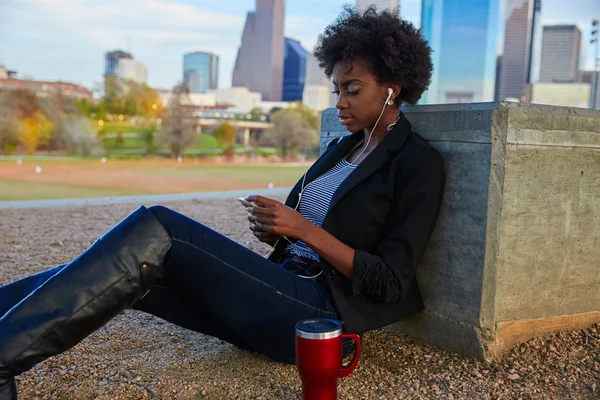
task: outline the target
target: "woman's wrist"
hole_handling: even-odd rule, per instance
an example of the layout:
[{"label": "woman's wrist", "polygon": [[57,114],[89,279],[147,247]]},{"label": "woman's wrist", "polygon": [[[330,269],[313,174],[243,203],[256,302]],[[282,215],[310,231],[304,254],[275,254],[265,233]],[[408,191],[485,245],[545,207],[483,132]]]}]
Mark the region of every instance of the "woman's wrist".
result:
[{"label": "woman's wrist", "polygon": [[310,246],[313,243],[310,243],[313,236],[311,233],[313,229],[317,227],[316,225],[305,219],[304,220],[303,222],[299,228],[298,239]]}]

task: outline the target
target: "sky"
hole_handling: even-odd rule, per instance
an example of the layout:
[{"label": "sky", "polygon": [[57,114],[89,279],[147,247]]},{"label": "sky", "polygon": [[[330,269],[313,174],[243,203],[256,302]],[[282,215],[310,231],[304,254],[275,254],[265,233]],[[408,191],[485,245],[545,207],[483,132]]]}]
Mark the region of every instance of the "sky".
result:
[{"label": "sky", "polygon": [[[18,77],[42,80],[58,80],[78,83],[93,89],[102,80],[105,52],[116,49],[131,51],[135,59],[144,63],[148,69],[148,84],[153,88],[169,89],[182,80],[183,54],[190,51],[210,51],[220,55],[219,88],[231,87],[231,76],[247,12],[255,9],[255,0],[0,0],[0,64],[18,72]],[[324,28],[336,18],[346,0],[286,0],[285,35],[300,41],[307,50],[311,51]],[[600,18],[600,0],[542,0],[542,24],[577,24],[583,33],[581,67],[592,70],[594,53],[585,43],[589,42],[591,18]],[[421,0],[401,0],[401,16],[419,26],[421,17]]]}]

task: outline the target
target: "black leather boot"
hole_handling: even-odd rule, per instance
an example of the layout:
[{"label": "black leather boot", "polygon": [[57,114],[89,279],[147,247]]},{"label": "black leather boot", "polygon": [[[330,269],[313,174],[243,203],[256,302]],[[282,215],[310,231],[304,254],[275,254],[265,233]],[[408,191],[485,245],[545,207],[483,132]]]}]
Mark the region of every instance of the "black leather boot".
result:
[{"label": "black leather boot", "polygon": [[13,378],[49,357],[71,348],[122,311],[132,305],[149,290],[155,280],[165,275],[164,263],[171,246],[171,239],[162,226],[145,207],[140,207],[96,241],[93,245],[42,284],[0,318],[0,400],[15,400],[17,395]]},{"label": "black leather boot", "polygon": [[32,292],[67,265],[67,263],[59,266],[55,267],[10,283],[0,287],[0,318],[14,306],[26,297]]}]

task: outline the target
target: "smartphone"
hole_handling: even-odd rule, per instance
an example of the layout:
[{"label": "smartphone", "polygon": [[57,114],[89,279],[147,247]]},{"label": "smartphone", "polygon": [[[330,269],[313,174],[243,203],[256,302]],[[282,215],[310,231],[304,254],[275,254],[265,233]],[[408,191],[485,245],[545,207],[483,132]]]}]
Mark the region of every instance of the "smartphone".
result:
[{"label": "smartphone", "polygon": [[258,206],[255,202],[246,200],[244,197],[239,197],[238,199],[242,205],[243,205],[246,207],[258,207]]}]

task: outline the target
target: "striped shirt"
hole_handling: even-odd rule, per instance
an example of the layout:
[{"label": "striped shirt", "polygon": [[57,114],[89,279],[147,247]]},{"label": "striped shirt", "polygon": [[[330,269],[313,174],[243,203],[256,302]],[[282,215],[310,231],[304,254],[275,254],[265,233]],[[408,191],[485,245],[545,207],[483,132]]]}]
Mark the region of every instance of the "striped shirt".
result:
[{"label": "striped shirt", "polygon": [[[309,221],[320,227],[321,227],[329,207],[333,195],[339,186],[356,167],[358,165],[349,163],[344,157],[340,161],[329,170],[306,185],[302,194],[298,208],[298,212]],[[286,250],[292,254],[308,258],[319,261],[319,255],[315,252],[302,241],[298,240],[296,242],[287,246]]]}]

